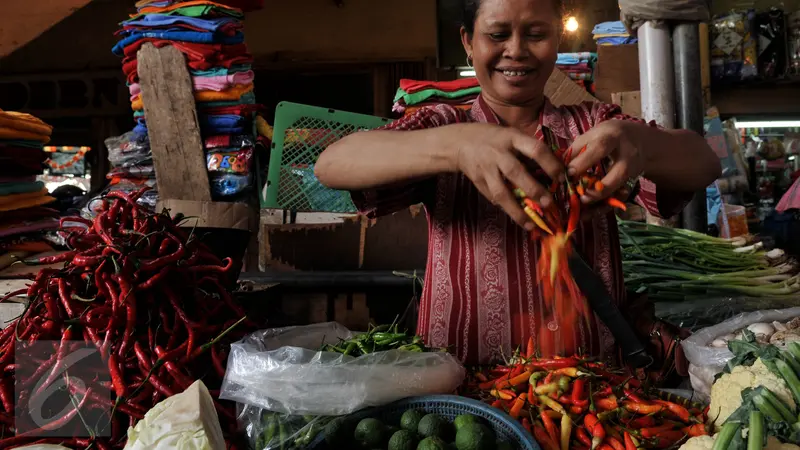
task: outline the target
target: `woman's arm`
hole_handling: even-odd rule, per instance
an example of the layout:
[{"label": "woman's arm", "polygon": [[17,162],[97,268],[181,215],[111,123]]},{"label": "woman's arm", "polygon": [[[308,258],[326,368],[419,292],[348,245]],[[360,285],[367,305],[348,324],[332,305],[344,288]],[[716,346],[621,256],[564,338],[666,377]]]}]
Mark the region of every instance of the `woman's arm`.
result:
[{"label": "woman's arm", "polygon": [[626,126],[630,128],[629,133],[637,148],[642,152],[644,176],[661,188],[676,191],[694,192],[704,189],[721,176],[721,167],[720,160],[707,143],[704,137],[694,132],[686,130],[665,130],[635,122],[626,122]]},{"label": "woman's arm", "polygon": [[[400,133],[393,131],[374,131],[354,133],[333,144],[322,153],[315,166],[315,174],[321,183],[333,189],[350,190],[360,190],[381,187],[411,180],[417,180],[443,173],[455,172],[457,168],[457,150],[450,146],[447,139],[443,139],[443,129],[434,128]],[[453,125],[447,128],[460,127]]]}]

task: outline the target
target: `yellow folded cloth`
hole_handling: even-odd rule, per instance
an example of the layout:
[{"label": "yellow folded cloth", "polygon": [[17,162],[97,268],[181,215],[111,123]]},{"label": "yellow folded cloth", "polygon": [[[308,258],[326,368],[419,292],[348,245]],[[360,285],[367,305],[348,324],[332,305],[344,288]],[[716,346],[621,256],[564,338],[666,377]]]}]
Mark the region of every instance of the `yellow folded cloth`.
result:
[{"label": "yellow folded cloth", "polygon": [[41,191],[3,196],[0,196],[0,212],[10,211],[42,205],[50,203],[56,200],[56,199],[48,195],[48,190],[44,187]]},{"label": "yellow folded cloth", "polygon": [[41,120],[29,114],[24,113],[4,111],[0,109],[0,127],[26,132],[38,135],[49,136],[52,134],[53,127],[47,124]]},{"label": "yellow folded cloth", "polygon": [[[196,102],[209,102],[232,101],[238,100],[245,94],[254,90],[254,83],[250,83],[245,85],[235,85],[223,91],[213,91],[209,90],[195,91],[194,96]],[[131,104],[132,110],[137,111],[143,109],[143,103],[141,93],[134,98]]]}]

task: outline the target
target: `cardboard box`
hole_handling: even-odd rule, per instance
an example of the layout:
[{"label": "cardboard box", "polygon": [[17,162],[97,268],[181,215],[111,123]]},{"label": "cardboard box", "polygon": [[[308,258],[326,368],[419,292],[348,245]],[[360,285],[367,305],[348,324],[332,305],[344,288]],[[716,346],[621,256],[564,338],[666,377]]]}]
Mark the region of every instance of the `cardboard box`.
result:
[{"label": "cardboard box", "polygon": [[620,45],[618,46],[598,46],[598,61],[595,70],[595,96],[603,102],[612,102],[612,94],[620,92],[640,91],[638,45]]},{"label": "cardboard box", "polygon": [[630,92],[620,92],[612,94],[612,103],[620,106],[623,113],[634,117],[641,118],[642,114],[641,96],[640,91],[632,91]]},{"label": "cardboard box", "polygon": [[555,69],[548,80],[545,87],[544,92],[554,106],[579,104],[586,101],[593,102],[599,101],[582,87],[577,84],[559,69]]}]

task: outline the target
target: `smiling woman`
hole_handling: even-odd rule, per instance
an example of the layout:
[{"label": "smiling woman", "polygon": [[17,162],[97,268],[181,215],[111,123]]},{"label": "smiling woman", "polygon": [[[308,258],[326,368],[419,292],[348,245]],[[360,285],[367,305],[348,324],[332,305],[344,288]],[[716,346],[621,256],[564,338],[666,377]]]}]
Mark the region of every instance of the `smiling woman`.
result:
[{"label": "smiling woman", "polygon": [[[517,186],[545,210],[555,200],[546,186],[565,177],[565,172],[583,173],[601,161],[609,167],[600,191],[588,190],[580,200],[588,205],[597,204],[631,181],[643,177],[638,201],[655,215],[670,216],[680,211],[685,202],[720,175],[719,161],[700,135],[684,130],[662,130],[621,114],[618,106],[596,103],[554,107],[544,95],[545,85],[554,68],[562,29],[561,0],[467,0],[461,38],[482,90],[469,112],[444,104],[425,108],[376,131],[353,133],[325,149],[314,168],[319,181],[332,188],[349,190],[362,212],[372,216],[390,213],[417,203],[425,204],[429,220],[428,260],[417,332],[425,337],[428,345],[452,348],[465,363],[488,363],[533,338],[542,356],[582,351],[594,356],[615,355],[615,345],[604,325],[593,316],[584,321],[563,320],[552,309],[553,300],[534,276],[541,247],[530,238],[534,223],[520,206],[510,187]],[[618,232],[613,214],[600,206],[574,232],[574,247],[593,267],[618,305],[628,307],[623,284]],[[586,149],[565,168],[552,149]]]}]

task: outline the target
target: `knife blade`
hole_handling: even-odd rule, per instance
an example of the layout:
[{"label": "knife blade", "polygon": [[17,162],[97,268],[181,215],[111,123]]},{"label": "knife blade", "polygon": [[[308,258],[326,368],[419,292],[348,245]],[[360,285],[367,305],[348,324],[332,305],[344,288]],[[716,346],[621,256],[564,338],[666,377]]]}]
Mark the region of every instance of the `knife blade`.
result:
[{"label": "knife blade", "polygon": [[649,354],[629,323],[615,305],[602,280],[577,252],[573,251],[568,260],[570,269],[578,287],[587,299],[590,307],[611,332],[617,344],[622,349],[623,357],[628,364],[637,369],[647,367],[653,363],[653,359]]}]

